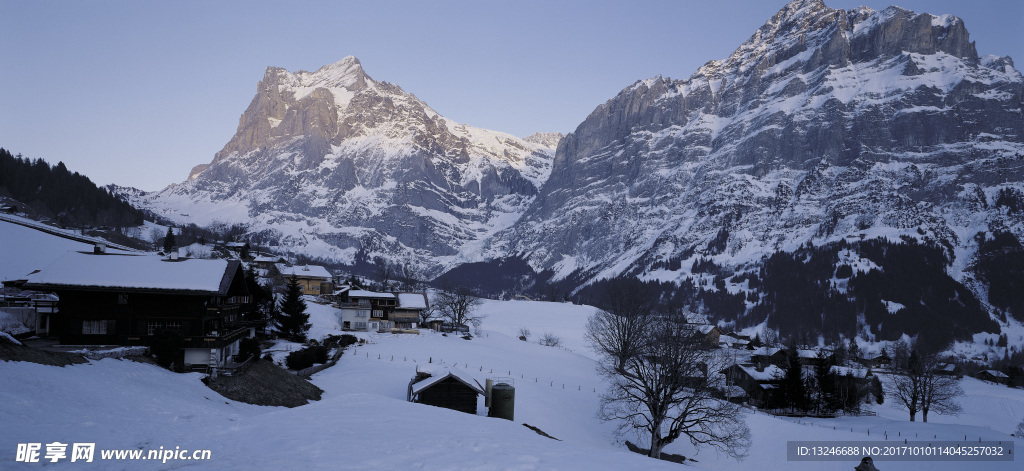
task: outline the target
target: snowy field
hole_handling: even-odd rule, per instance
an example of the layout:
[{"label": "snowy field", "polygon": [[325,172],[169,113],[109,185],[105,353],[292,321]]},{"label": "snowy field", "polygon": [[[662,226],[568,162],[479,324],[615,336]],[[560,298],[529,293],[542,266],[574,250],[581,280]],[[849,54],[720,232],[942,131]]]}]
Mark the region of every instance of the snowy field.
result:
[{"label": "snowy field", "polygon": [[[964,414],[958,417],[931,415],[929,423],[910,423],[889,397],[877,410],[878,417],[823,419],[779,419],[757,413],[747,416],[754,440],[749,457],[741,463],[707,449],[698,452],[681,440],[665,450],[697,459],[681,468],[676,464],[652,460],[626,451],[620,440],[638,441],[632,434],[617,439],[614,425],[595,418],[602,384],[582,337],[583,325],[593,308],[568,304],[521,301],[487,301],[480,309],[485,315],[482,335],[471,340],[424,331],[421,335],[361,334],[369,343],[349,350],[337,365],[313,376],[313,382],[325,390],[322,400],[294,409],[254,406],[226,399],[202,385],[200,374],[174,374],[150,365],[110,359],[61,368],[18,362],[0,362],[0,469],[447,469],[502,470],[765,469],[850,471],[860,459],[835,462],[787,462],[787,440],[877,440],[914,434],[948,440],[1014,440],[1009,434],[1024,416],[1024,392],[965,378]],[[483,383],[486,378],[512,377],[516,390],[515,423],[405,402],[407,386],[416,366],[425,363],[456,368]],[[210,449],[209,461],[97,461],[90,463],[14,463],[18,443],[53,443],[95,442],[97,449]],[[875,461],[879,470],[1018,470],[1022,463],[889,462]],[[340,331],[331,308],[310,303],[313,338]],[[535,342],[546,332],[560,337],[566,348],[543,347]],[[545,438],[524,427],[523,423],[538,427],[560,441]],[[516,339],[520,326],[531,330],[531,342]],[[1016,440],[1017,449],[1024,449],[1024,441]]]}]

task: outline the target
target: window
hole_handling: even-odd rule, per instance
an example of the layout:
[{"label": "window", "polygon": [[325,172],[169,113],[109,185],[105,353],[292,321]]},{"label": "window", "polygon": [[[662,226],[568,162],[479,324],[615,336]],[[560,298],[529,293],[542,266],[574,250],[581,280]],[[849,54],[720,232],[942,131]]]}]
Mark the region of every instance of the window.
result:
[{"label": "window", "polygon": [[358,331],[360,329],[364,330],[366,329],[367,323],[365,322],[357,322],[359,321],[355,322],[355,327]]},{"label": "window", "polygon": [[369,310],[357,310],[356,313],[356,317],[368,317],[370,312]]},{"label": "window", "polygon": [[181,330],[181,321],[149,321],[147,324],[147,335],[155,335],[159,330],[165,329],[179,331]]},{"label": "window", "polygon": [[114,332],[114,320],[87,320],[82,322],[82,334],[89,335],[103,335]]},{"label": "window", "polygon": [[383,316],[383,310],[373,310],[372,313],[372,317],[378,318],[382,318]]},{"label": "window", "polygon": [[117,296],[117,303],[120,304],[128,304],[127,294],[123,293],[119,293]]}]

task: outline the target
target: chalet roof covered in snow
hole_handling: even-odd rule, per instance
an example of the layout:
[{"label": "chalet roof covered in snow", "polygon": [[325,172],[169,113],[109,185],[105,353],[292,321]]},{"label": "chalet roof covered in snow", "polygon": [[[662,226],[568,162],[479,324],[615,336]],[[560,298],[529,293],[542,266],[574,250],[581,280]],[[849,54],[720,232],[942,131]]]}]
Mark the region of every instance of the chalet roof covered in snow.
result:
[{"label": "chalet roof covered in snow", "polygon": [[427,303],[425,295],[422,293],[398,293],[398,304],[400,309],[427,309]]},{"label": "chalet roof covered in snow", "polygon": [[41,270],[29,275],[25,287],[31,289],[61,289],[74,288],[100,290],[126,290],[190,292],[216,294],[226,294],[240,262],[215,259],[189,259],[169,260],[153,255],[126,255],[92,254],[77,252],[68,252]]},{"label": "chalet roof covered in snow", "polygon": [[333,277],[325,267],[314,265],[301,265],[289,266],[286,264],[280,263],[275,265],[277,269],[283,276],[288,277],[294,275],[297,277],[312,277],[330,279]]},{"label": "chalet roof covered in snow", "polygon": [[782,379],[785,374],[783,370],[774,365],[769,365],[760,371],[753,366],[743,365],[737,365],[752,378],[757,381],[772,381]]},{"label": "chalet roof covered in snow", "polygon": [[1004,373],[1000,371],[996,370],[990,370],[992,369],[988,370],[985,370],[985,373],[987,373],[990,375],[995,378],[1003,379],[1007,379],[1010,377]]},{"label": "chalet roof covered in snow", "polygon": [[484,392],[477,383],[476,380],[463,373],[461,373],[454,369],[439,369],[431,372],[432,376],[416,383],[411,386],[412,394],[418,394],[422,391],[447,378],[452,377],[468,386],[479,394],[484,394]]},{"label": "chalet roof covered in snow", "polygon": [[394,299],[395,295],[392,293],[384,293],[362,290],[353,289],[349,291],[349,298],[373,298]]}]

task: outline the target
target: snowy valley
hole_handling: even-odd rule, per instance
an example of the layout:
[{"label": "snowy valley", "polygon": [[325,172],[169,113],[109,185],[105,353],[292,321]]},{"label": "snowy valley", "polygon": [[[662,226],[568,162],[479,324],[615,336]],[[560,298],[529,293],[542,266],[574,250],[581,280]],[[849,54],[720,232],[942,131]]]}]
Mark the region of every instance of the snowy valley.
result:
[{"label": "snowy valley", "polygon": [[[469,341],[428,331],[420,335],[360,334],[369,343],[348,349],[338,364],[314,375],[311,381],[325,391],[321,400],[294,409],[254,406],[228,400],[204,386],[199,373],[175,374],[152,365],[110,358],[61,368],[22,362],[0,362],[4,385],[0,390],[1,445],[7,457],[19,442],[95,442],[99,449],[211,449],[210,461],[116,461],[92,463],[92,469],[538,469],[680,469],[678,464],[657,461],[627,451],[620,441],[637,441],[636,435],[614,436],[614,425],[595,418],[603,383],[595,370],[595,362],[580,333],[593,308],[560,303],[520,301],[487,301],[480,309],[487,317],[482,334]],[[816,470],[848,470],[860,460],[800,462],[786,461],[787,440],[885,441],[902,444],[900,437],[935,437],[939,440],[1000,441],[1024,447],[1024,440],[1009,435],[1024,417],[1024,397],[1019,390],[965,378],[964,412],[959,417],[933,416],[928,423],[911,423],[891,399],[871,408],[878,416],[828,419],[779,418],[752,411],[747,418],[754,444],[742,463],[707,450],[700,451],[681,441],[665,450],[691,458],[683,469],[729,470],[756,467]],[[447,365],[483,382],[488,377],[513,377],[516,390],[514,422],[406,402],[406,387],[416,368],[426,362]],[[943,461],[874,461],[879,469],[959,470],[968,463]],[[515,338],[521,326],[539,333],[554,332],[564,341],[565,348],[548,347]],[[341,332],[322,306],[313,317],[317,333]],[[969,463],[980,469],[1018,469],[1018,462]],[[39,465],[5,461],[5,469],[36,469]],[[78,469],[82,465],[64,460],[45,469]],[[532,424],[560,441],[543,437],[520,424]]]}]

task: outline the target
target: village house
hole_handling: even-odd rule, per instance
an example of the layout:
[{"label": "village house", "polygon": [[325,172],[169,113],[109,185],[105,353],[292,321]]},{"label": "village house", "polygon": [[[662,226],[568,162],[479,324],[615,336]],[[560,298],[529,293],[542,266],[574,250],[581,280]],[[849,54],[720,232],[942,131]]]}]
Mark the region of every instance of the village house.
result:
[{"label": "village house", "polygon": [[867,354],[856,360],[866,367],[875,369],[882,368],[888,368],[891,364],[891,358],[884,350],[880,353],[876,354]]},{"label": "village house", "polygon": [[394,322],[395,328],[402,329],[416,329],[420,321],[420,317],[422,312],[428,309],[428,301],[425,293],[404,293],[396,293],[398,301],[397,305],[392,313],[390,320]]},{"label": "village house", "polygon": [[385,331],[393,329],[416,329],[419,325],[420,313],[429,307],[425,293],[386,293],[357,289],[342,290],[336,292],[338,299],[336,305],[341,311],[342,328],[346,330],[371,331]]},{"label": "village house", "polygon": [[296,265],[292,266],[284,263],[278,263],[274,265],[274,275],[277,285],[283,287],[294,276],[298,282],[302,290],[302,294],[309,295],[318,296],[322,294],[330,294],[334,292],[333,277],[328,270],[324,267],[316,265]]},{"label": "village house", "polygon": [[231,363],[242,339],[254,336],[258,322],[245,322],[242,317],[250,311],[250,299],[240,262],[223,260],[181,259],[172,254],[171,258],[147,255],[116,255],[69,252],[48,266],[29,275],[23,285],[24,289],[54,293],[59,300],[49,326],[50,334],[57,336],[63,345],[94,345],[121,346],[150,344],[155,335],[164,330],[178,331],[183,337],[184,345],[175,364],[187,368],[193,365],[222,367]]},{"label": "village house", "polygon": [[1002,372],[997,370],[988,369],[980,372],[975,375],[977,379],[1004,385],[1010,385],[1010,380],[1009,376]]},{"label": "village house", "polygon": [[738,397],[737,393],[731,392],[734,386],[743,389],[750,404],[757,407],[773,408],[778,406],[782,399],[778,388],[784,376],[784,370],[774,365],[758,366],[750,364],[734,364],[721,371],[726,378],[727,387],[726,392],[727,396]]}]

